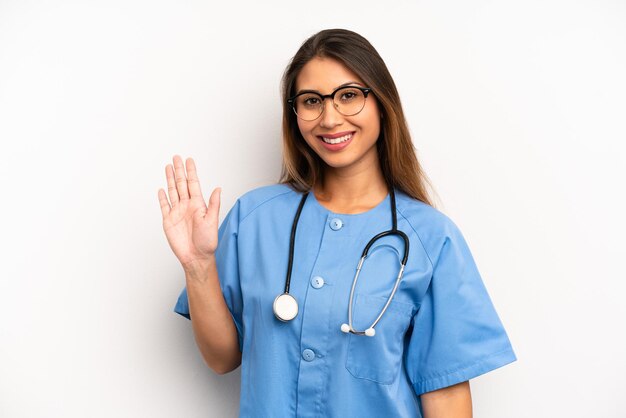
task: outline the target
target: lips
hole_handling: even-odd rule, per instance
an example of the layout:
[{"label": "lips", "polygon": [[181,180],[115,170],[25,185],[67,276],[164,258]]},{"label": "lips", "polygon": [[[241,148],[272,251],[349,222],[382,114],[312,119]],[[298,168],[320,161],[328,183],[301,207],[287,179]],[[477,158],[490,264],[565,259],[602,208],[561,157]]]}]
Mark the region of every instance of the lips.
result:
[{"label": "lips", "polygon": [[354,135],[354,131],[344,131],[346,132],[341,132],[333,134],[327,134],[317,137],[322,141],[327,144],[338,144],[349,140]]},{"label": "lips", "polygon": [[333,139],[322,137],[322,141],[323,141],[328,144],[338,144],[344,142],[348,140],[352,137],[352,134],[350,134]]},{"label": "lips", "polygon": [[343,149],[349,145],[354,137],[356,133],[353,131],[347,131],[334,134],[326,134],[322,136],[317,136],[324,148],[330,151],[338,151]]}]

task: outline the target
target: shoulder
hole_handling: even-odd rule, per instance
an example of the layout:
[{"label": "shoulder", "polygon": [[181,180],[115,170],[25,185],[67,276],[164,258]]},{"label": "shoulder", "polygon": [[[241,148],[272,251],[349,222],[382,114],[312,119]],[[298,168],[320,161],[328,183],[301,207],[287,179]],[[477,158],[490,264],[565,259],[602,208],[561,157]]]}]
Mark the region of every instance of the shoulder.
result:
[{"label": "shoulder", "polygon": [[298,193],[288,185],[284,184],[273,184],[255,188],[245,193],[238,198],[237,203],[239,207],[240,220],[242,221],[247,217],[256,212],[263,207],[279,205],[283,204],[288,201],[292,200]]},{"label": "shoulder", "polygon": [[411,231],[407,231],[415,234],[431,260],[432,261],[436,260],[442,248],[447,241],[462,239],[462,234],[458,227],[451,218],[436,208],[430,205],[415,199],[398,190],[396,193],[397,209],[399,216],[398,220],[403,219],[408,225]]}]

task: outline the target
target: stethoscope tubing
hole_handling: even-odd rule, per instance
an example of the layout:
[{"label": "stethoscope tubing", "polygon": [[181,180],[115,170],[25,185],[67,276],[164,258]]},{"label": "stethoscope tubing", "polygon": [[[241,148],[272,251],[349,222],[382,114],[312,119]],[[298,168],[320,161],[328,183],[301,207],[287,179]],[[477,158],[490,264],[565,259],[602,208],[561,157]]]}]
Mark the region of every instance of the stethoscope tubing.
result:
[{"label": "stethoscope tubing", "polygon": [[397,235],[403,238],[405,245],[404,255],[397,278],[384,306],[377,317],[368,329],[372,329],[373,330],[380,320],[390,304],[396,292],[402,277],[408,257],[409,249],[409,240],[405,233],[396,229],[383,232],[378,234],[372,238],[365,248],[357,267],[355,276],[352,284],[349,301],[348,320],[349,332],[358,335],[369,335],[364,331],[358,331],[353,328],[352,312],[354,293],[360,272],[363,264],[368,255],[369,249],[378,239],[388,235]]},{"label": "stethoscope tubing", "polygon": [[296,231],[299,219],[304,205],[306,201],[309,194],[307,191],[303,196],[301,200],[292,225],[290,240],[288,267],[285,286],[284,293],[289,294],[291,276],[293,264],[293,260],[295,241]]},{"label": "stethoscope tubing", "polygon": [[[397,229],[396,202],[393,187],[390,187],[392,222],[392,229],[375,235],[367,244],[364,249],[358,264],[351,288],[349,301],[348,314],[348,324],[342,324],[341,330],[346,333],[350,333],[360,335],[374,336],[375,332],[374,328],[378,323],[389,306],[398,288],[408,259],[409,249],[409,238],[404,232]],[[373,244],[379,239],[390,235],[396,235],[402,238],[404,242],[404,253],[399,272],[393,287],[385,304],[381,311],[369,328],[364,331],[359,331],[354,329],[352,324],[354,291],[363,265]],[[274,314],[280,321],[287,322],[295,317],[298,311],[297,300],[289,293],[291,276],[293,265],[294,250],[297,227],[302,210],[308,196],[309,192],[304,193],[297,210],[293,223],[290,237],[289,258],[284,293],[277,296],[273,305]]]}]

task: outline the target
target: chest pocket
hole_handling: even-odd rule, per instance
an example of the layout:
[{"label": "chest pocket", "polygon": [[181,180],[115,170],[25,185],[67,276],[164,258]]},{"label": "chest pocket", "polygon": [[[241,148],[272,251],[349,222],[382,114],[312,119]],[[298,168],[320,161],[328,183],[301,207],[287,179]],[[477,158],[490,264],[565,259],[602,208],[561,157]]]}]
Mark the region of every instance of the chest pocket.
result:
[{"label": "chest pocket", "polygon": [[[415,309],[412,304],[398,301],[394,298],[378,323],[375,327],[376,334],[372,337],[348,333],[348,346],[345,366],[349,373],[356,378],[367,379],[382,384],[391,384],[396,378],[401,368],[404,347],[403,340]],[[361,332],[371,325],[378,315],[387,301],[387,297],[374,296],[356,293],[353,308],[353,327]]]}]

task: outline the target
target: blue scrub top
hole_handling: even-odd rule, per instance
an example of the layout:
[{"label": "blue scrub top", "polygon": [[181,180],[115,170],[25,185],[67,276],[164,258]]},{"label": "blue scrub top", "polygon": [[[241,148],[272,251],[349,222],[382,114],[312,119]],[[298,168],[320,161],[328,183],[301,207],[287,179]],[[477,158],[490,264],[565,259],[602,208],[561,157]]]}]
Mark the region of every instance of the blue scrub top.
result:
[{"label": "blue scrub top", "polygon": [[[302,195],[285,184],[256,188],[239,198],[220,226],[216,256],[220,285],[237,329],[242,353],[240,417],[270,418],[293,417],[422,417],[420,394],[462,382],[517,360],[507,335],[485,288],[469,249],[458,227],[441,212],[396,190],[398,228],[410,237],[410,250],[405,272],[393,300],[377,325],[375,337],[342,333],[340,326],[348,321],[349,295],[357,265],[366,244],[375,234],[392,228],[389,195],[373,209],[359,214],[338,214],[325,209],[311,192],[303,208],[297,229],[290,293],[298,300],[299,310],[296,319],[285,323],[275,318],[272,307],[275,297],[284,291],[292,223]],[[384,305],[397,277],[403,253],[403,240],[395,236],[387,236],[376,242],[362,268],[355,291],[353,323],[355,329],[364,330],[374,321]],[[187,293],[183,288],[174,310],[189,319]]]}]

